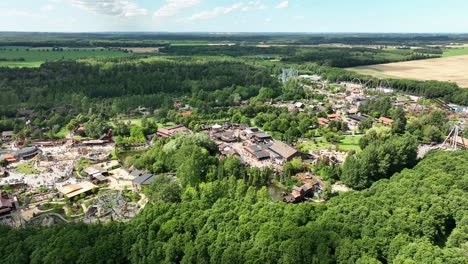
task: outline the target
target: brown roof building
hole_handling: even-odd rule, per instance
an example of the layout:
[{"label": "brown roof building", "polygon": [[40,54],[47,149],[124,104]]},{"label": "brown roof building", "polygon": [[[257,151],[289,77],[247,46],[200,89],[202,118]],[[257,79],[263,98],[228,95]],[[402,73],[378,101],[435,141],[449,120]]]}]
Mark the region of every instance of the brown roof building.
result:
[{"label": "brown roof building", "polygon": [[296,149],[280,141],[274,141],[272,145],[268,148],[271,150],[280,155],[284,160],[289,161],[300,154]]},{"label": "brown roof building", "polygon": [[394,121],[395,120],[393,120],[389,118],[384,117],[380,117],[378,121],[378,122],[383,124],[386,125],[392,125]]},{"label": "brown roof building", "polygon": [[328,119],[324,118],[318,118],[317,121],[320,126],[324,126],[328,125],[329,121]]},{"label": "brown roof building", "polygon": [[340,120],[341,116],[342,115],[336,114],[328,114],[328,119],[333,120]]},{"label": "brown roof building", "polygon": [[167,128],[160,128],[158,129],[156,134],[161,137],[168,138],[173,137],[171,136],[177,133],[190,134],[192,134],[192,133],[189,129],[182,125],[178,125],[176,126],[175,126]]}]

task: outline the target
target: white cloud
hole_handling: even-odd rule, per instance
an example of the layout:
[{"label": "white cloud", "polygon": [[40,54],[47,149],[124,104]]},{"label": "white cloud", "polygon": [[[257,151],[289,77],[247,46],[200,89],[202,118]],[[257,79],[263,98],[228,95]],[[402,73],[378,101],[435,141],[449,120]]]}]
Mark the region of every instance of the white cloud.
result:
[{"label": "white cloud", "polygon": [[147,10],[130,1],[124,0],[69,0],[73,5],[88,11],[99,14],[103,14],[113,16],[127,17],[138,16],[143,16],[148,14]]},{"label": "white cloud", "polygon": [[190,8],[200,4],[200,0],[166,0],[166,4],[165,4],[154,13],[154,17],[170,17],[176,15],[182,11],[182,10]]},{"label": "white cloud", "polygon": [[217,16],[225,14],[228,14],[234,11],[242,8],[244,4],[240,2],[232,5],[228,7],[217,7],[213,9],[208,11],[204,11],[193,15],[190,18],[191,20],[206,19]]},{"label": "white cloud", "polygon": [[289,4],[289,1],[284,1],[280,3],[274,8],[281,9],[288,8]]},{"label": "white cloud", "polygon": [[261,3],[263,2],[260,0],[256,0],[258,1],[251,1],[246,4],[242,9],[242,11],[246,12],[248,11],[265,10],[269,8],[265,5]]},{"label": "white cloud", "polygon": [[51,4],[47,4],[41,7],[41,11],[46,12],[50,12],[55,10],[55,5]]},{"label": "white cloud", "polygon": [[256,1],[251,1],[247,3],[239,2],[227,7],[217,7],[211,10],[202,11],[202,12],[194,14],[189,18],[190,20],[207,19],[217,16],[222,15],[228,14],[234,11],[239,10],[245,12],[261,10],[264,10],[268,8],[266,5],[262,4],[262,0],[258,0]]}]

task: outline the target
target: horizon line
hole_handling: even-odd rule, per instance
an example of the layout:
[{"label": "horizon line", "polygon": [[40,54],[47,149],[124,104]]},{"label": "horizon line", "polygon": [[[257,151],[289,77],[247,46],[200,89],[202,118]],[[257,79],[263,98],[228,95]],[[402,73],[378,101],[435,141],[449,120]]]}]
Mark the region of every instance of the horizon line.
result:
[{"label": "horizon line", "polygon": [[466,32],[400,32],[394,31],[382,32],[364,31],[360,32],[344,31],[343,32],[337,31],[315,31],[317,32],[311,31],[251,31],[253,32],[245,31],[16,31],[0,30],[0,33],[43,33],[45,34],[50,33],[73,34],[81,33],[96,34],[114,33],[115,34],[130,33],[135,34],[139,33],[150,34],[214,34],[400,34],[405,35],[414,34],[425,35],[432,34],[461,35],[468,35],[468,31]]}]

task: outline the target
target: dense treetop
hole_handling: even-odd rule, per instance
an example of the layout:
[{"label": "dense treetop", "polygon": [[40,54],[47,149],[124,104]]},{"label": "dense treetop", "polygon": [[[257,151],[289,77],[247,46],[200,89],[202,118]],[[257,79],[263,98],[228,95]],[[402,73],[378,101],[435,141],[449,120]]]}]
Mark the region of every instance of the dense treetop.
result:
[{"label": "dense treetop", "polygon": [[467,152],[432,152],[413,169],[406,169],[390,178],[376,182],[367,190],[343,194],[322,205],[307,203],[295,205],[271,201],[266,189],[256,190],[246,185],[243,180],[225,179],[201,184],[197,187],[188,186],[183,190],[180,202],[172,202],[156,200],[145,208],[143,212],[129,223],[100,225],[71,224],[40,228],[12,229],[1,227],[0,254],[3,263],[48,263],[52,262],[73,263],[258,263],[467,263],[468,235]]}]

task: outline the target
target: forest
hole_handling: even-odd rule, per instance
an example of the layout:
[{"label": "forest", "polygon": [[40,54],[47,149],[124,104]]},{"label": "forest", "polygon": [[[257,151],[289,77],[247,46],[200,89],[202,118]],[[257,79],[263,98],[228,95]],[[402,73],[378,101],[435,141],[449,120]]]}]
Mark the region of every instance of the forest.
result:
[{"label": "forest", "polygon": [[250,187],[242,180],[228,177],[186,186],[181,192],[180,200],[168,201],[158,200],[146,207],[142,213],[128,223],[96,224],[92,225],[72,224],[14,229],[0,226],[0,255],[3,263],[262,263],[449,263],[457,264],[467,263],[468,215],[467,152],[437,152],[431,153],[412,169],[405,169],[389,178],[377,181],[369,188],[359,192],[345,193],[333,198],[325,204],[306,203],[294,205],[271,201],[267,189]]},{"label": "forest", "polygon": [[425,59],[438,57],[441,55],[431,54],[426,54],[411,50],[388,50],[365,48],[351,48],[315,47],[276,46],[259,47],[257,46],[171,46],[161,49],[162,54],[182,56],[207,56],[220,55],[237,57],[244,56],[248,58],[266,59],[277,58],[284,62],[297,63],[313,62],[319,65],[344,68],[365,65],[377,64],[394,62],[412,60]]},{"label": "forest", "polygon": [[[130,108],[142,105],[154,108],[170,105],[173,97],[188,95],[201,91],[210,92],[234,85],[248,86],[253,85],[275,87],[279,85],[276,79],[271,77],[271,70],[261,65],[255,66],[240,62],[220,59],[210,60],[201,59],[197,61],[151,60],[147,62],[130,58],[114,60],[94,61],[90,63],[68,61],[50,62],[43,65],[39,68],[1,68],[0,73],[0,90],[3,95],[0,100],[0,115],[10,116],[15,114],[17,108],[50,109],[59,106],[70,105],[74,108],[81,107],[82,100],[97,101],[105,105],[106,101],[100,99],[111,98],[116,100],[117,104],[123,104],[121,111],[126,111]],[[107,103],[113,103],[110,99]]]}]

